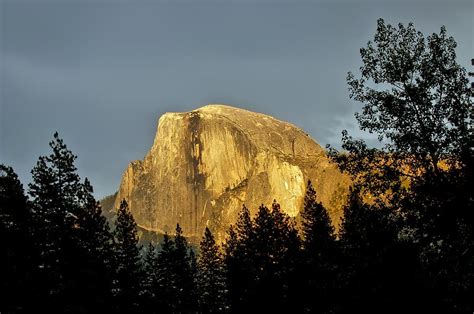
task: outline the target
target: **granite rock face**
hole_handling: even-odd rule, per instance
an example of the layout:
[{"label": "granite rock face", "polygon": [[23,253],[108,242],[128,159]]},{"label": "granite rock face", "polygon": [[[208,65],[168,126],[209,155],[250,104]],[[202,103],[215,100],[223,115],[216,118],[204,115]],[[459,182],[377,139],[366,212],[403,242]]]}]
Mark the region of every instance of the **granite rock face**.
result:
[{"label": "granite rock face", "polygon": [[156,136],[152,147],[143,160],[131,162],[123,175],[115,204],[116,209],[122,199],[126,199],[139,226],[150,231],[173,232],[177,222],[181,224],[185,235],[200,238],[206,225],[210,227],[219,239],[223,239],[226,229],[236,220],[237,214],[244,203],[254,214],[262,203],[269,206],[275,198],[282,209],[291,216],[297,216],[302,207],[307,180],[312,180],[319,198],[328,209],[335,225],[339,223],[342,205],[347,194],[349,179],[340,173],[336,166],[330,162],[322,148],[302,130],[291,124],[266,115],[224,105],[208,105],[193,111],[182,113],[167,113],[160,117]]}]

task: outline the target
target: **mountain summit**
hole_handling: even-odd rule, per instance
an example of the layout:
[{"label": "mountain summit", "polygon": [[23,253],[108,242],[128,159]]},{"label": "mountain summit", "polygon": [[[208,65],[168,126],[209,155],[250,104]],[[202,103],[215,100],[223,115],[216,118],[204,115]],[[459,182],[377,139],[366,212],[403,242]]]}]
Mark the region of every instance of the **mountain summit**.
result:
[{"label": "mountain summit", "polygon": [[154,143],[143,160],[131,162],[123,175],[115,204],[116,209],[121,199],[126,199],[139,226],[150,231],[170,232],[179,222],[187,236],[201,236],[205,227],[209,226],[220,239],[230,224],[235,222],[238,213],[244,203],[254,214],[260,204],[270,205],[275,198],[283,210],[291,216],[297,216],[302,207],[307,180],[311,180],[318,193],[318,197],[328,209],[334,223],[338,223],[349,182],[330,161],[321,147],[302,130],[295,126],[267,115],[225,105],[212,104],[185,113],[166,113],[160,117]]}]

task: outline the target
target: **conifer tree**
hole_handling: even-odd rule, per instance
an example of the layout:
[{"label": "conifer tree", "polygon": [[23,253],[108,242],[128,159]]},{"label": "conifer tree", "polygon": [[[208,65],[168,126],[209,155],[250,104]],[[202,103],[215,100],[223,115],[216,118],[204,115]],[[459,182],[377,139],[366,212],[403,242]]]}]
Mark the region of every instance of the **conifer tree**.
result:
[{"label": "conifer tree", "polygon": [[312,258],[317,258],[317,255],[327,253],[327,250],[331,250],[334,245],[335,240],[334,229],[327,211],[322,204],[323,203],[317,201],[316,197],[316,193],[310,180],[308,182],[306,193],[304,200],[304,207],[301,215],[303,219],[302,226],[303,242],[305,250],[310,256]]},{"label": "conifer tree", "polygon": [[248,243],[253,236],[254,236],[254,232],[253,227],[251,215],[249,209],[244,205],[243,204],[242,209],[239,213],[238,219],[236,223],[236,227],[235,229],[239,242],[243,244]]},{"label": "conifer tree", "polygon": [[142,304],[140,308],[143,312],[150,313],[158,313],[160,305],[159,300],[162,297],[159,292],[158,279],[158,268],[159,270],[157,252],[155,246],[150,242],[146,248],[143,259],[143,280],[141,286],[141,300]]},{"label": "conifer tree", "polygon": [[237,313],[245,311],[247,306],[251,287],[251,283],[254,279],[256,270],[253,262],[254,258],[253,256],[254,252],[251,241],[254,235],[253,224],[251,218],[250,212],[244,204],[239,214],[235,227],[231,226],[228,231],[228,235],[227,240],[224,246],[225,251],[225,255],[224,259],[227,271],[227,285],[229,292],[229,298],[232,311]]},{"label": "conifer tree", "polygon": [[299,250],[299,239],[296,234],[296,229],[287,215],[282,212],[279,204],[274,201],[271,212],[266,206],[261,205],[254,220],[254,235],[251,246],[254,251],[254,257],[253,262],[256,270],[255,274],[254,289],[251,293],[250,299],[253,306],[261,307],[259,310],[270,309],[270,311],[287,310],[291,310],[291,305],[296,305],[290,300],[289,289],[290,283],[289,281],[295,270],[292,265],[296,264],[297,253]]},{"label": "conifer tree", "polygon": [[204,235],[200,244],[200,255],[198,263],[197,280],[197,286],[199,293],[199,310],[203,313],[220,313],[224,312],[228,309],[227,300],[227,293],[223,259],[220,251],[210,230],[206,227]]},{"label": "conifer tree", "polygon": [[324,206],[316,198],[316,193],[310,180],[308,182],[306,193],[304,200],[304,207],[301,214],[302,218],[303,252],[301,279],[303,285],[302,294],[302,299],[306,311],[315,312],[328,311],[332,302],[332,298],[336,297],[334,281],[336,275],[338,252],[336,246],[336,241],[333,227],[328,213]]},{"label": "conifer tree", "polygon": [[191,297],[195,311],[198,311],[199,307],[199,295],[197,279],[198,271],[198,262],[197,257],[195,251],[193,247],[190,247],[189,249],[190,271],[192,287],[192,293]]},{"label": "conifer tree", "polygon": [[138,306],[141,276],[141,263],[140,248],[138,244],[138,236],[136,223],[129,209],[126,201],[123,199],[117,213],[117,219],[115,223],[114,239],[115,237],[114,251],[115,265],[116,269],[115,278],[114,293],[120,312],[125,312],[133,313],[138,312]]},{"label": "conifer tree", "polygon": [[177,224],[174,240],[166,233],[165,233],[158,256],[156,273],[157,279],[157,289],[159,297],[159,310],[165,313],[188,312],[193,312],[197,311],[196,289],[194,277],[195,261],[194,253],[188,244],[186,239],[183,235],[182,228]]},{"label": "conifer tree", "polygon": [[113,240],[109,225],[106,219],[102,214],[102,210],[100,205],[93,196],[93,188],[88,179],[86,178],[81,186],[80,194],[81,210],[78,215],[78,221],[80,228],[80,233],[79,237],[82,242],[82,246],[90,255],[95,256],[98,260],[103,262],[104,266],[111,267],[112,244]]},{"label": "conifer tree", "polygon": [[23,187],[16,174],[13,169],[0,163],[0,279],[0,293],[1,297],[0,306],[0,312],[12,312],[29,311],[28,307],[29,303],[33,302],[35,280],[35,270],[37,267],[37,261],[31,233],[31,215],[27,199],[24,193]]},{"label": "conifer tree", "polygon": [[194,278],[195,286],[196,284],[196,278],[198,270],[198,263],[197,259],[196,254],[193,248],[191,247],[189,250],[190,267],[191,271],[192,278]]},{"label": "conifer tree", "polygon": [[234,225],[230,225],[228,230],[227,231],[227,235],[226,240],[223,245],[225,256],[224,255],[224,260],[225,260],[229,257],[230,257],[234,256],[237,250],[238,242],[238,238]]},{"label": "conifer tree", "polygon": [[176,289],[177,291],[176,276],[174,272],[174,258],[175,246],[173,241],[169,235],[165,232],[161,246],[161,247],[158,253],[158,259],[156,273],[157,273],[158,293],[159,297],[158,301],[160,310],[164,313],[169,313],[176,312],[177,296]]},{"label": "conifer tree", "polygon": [[[43,310],[70,311],[80,311],[97,307],[99,302],[103,304],[105,294],[108,289],[107,279],[92,274],[105,274],[102,259],[108,253],[98,254],[105,250],[108,234],[107,225],[100,212],[92,195],[92,188],[88,181],[81,183],[74,163],[76,156],[70,151],[56,132],[50,144],[52,151],[51,155],[40,157],[36,166],[32,169],[33,181],[29,185],[29,193],[32,199],[33,229],[33,234],[39,254],[39,292]],[[87,295],[88,291],[94,295]]]},{"label": "conifer tree", "polygon": [[74,294],[81,298],[80,302],[85,308],[97,311],[107,310],[112,297],[111,292],[114,269],[113,260],[113,237],[110,231],[109,225],[106,219],[102,214],[101,206],[92,195],[93,189],[87,177],[81,187],[79,194],[80,210],[78,214],[76,226],[76,236],[80,249],[75,253],[77,260],[75,271],[79,279]]},{"label": "conifer tree", "polygon": [[240,267],[239,262],[238,245],[239,247],[238,237],[233,225],[228,228],[226,240],[223,245],[224,251],[224,261],[226,272],[226,285],[228,289],[228,299],[229,305],[233,313],[239,307],[240,301],[241,289],[239,273]]},{"label": "conifer tree", "polygon": [[194,279],[192,275],[190,254],[189,256],[190,248],[179,224],[177,224],[174,242],[175,246],[173,268],[174,274],[176,279],[175,283],[177,288],[177,304],[176,304],[178,311],[186,312],[195,311],[197,307],[197,302],[195,292]]},{"label": "conifer tree", "polygon": [[41,257],[39,268],[41,276],[42,288],[42,298],[47,303],[59,305],[64,298],[67,277],[65,277],[66,269],[71,261],[67,259],[67,250],[76,251],[71,245],[72,230],[77,218],[78,207],[75,202],[80,183],[74,164],[75,157],[55,132],[53,140],[49,144],[52,150],[50,156],[41,156],[32,171],[33,181],[29,185],[29,193],[32,198],[35,238]]},{"label": "conifer tree", "polygon": [[301,294],[299,290],[301,286],[299,262],[301,259],[301,240],[296,225],[295,219],[290,217],[282,211],[279,204],[274,200],[272,205],[272,209],[271,213],[274,221],[275,238],[280,240],[276,241],[275,246],[278,250],[274,254],[280,257],[279,264],[276,274],[278,279],[281,284],[281,299],[279,305],[280,308],[287,312],[295,311],[300,312],[302,304],[299,299]]}]

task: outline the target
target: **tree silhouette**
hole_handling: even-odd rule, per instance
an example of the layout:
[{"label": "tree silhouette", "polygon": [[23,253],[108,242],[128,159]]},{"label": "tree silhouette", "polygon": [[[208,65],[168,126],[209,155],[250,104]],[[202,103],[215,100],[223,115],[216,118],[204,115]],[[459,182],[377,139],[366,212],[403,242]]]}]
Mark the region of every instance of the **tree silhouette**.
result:
[{"label": "tree silhouette", "polygon": [[232,312],[239,313],[245,311],[249,301],[249,291],[251,288],[251,283],[255,277],[255,265],[253,262],[254,250],[251,243],[254,233],[250,212],[244,204],[239,214],[235,227],[230,226],[227,239],[224,245],[225,255],[224,259],[227,271],[227,284],[229,291],[230,304]]},{"label": "tree silhouette", "polygon": [[80,279],[75,289],[75,295],[80,297],[82,306],[88,309],[99,310],[104,310],[109,309],[109,303],[111,299],[112,280],[114,271],[113,256],[113,238],[106,218],[102,215],[102,211],[99,204],[92,195],[93,189],[88,179],[85,179],[84,183],[80,187],[79,194],[80,206],[81,210],[78,213],[77,222],[75,226],[77,242],[79,241],[80,250],[75,253],[77,260],[77,264],[73,270]]},{"label": "tree silhouette", "polygon": [[256,276],[255,290],[252,301],[252,303],[263,311],[265,307],[276,310],[281,309],[291,310],[290,304],[296,305],[290,301],[288,288],[290,290],[289,280],[294,275],[294,268],[300,243],[294,226],[287,215],[282,212],[279,204],[274,201],[271,212],[266,206],[260,206],[254,221],[254,237],[251,241],[255,256],[253,262],[257,271]]},{"label": "tree silhouette", "polygon": [[32,171],[33,182],[29,184],[29,193],[32,198],[33,215],[35,226],[34,237],[40,253],[39,267],[42,285],[41,298],[45,307],[56,306],[61,308],[64,304],[67,283],[70,277],[65,275],[73,264],[70,253],[76,251],[72,233],[73,227],[77,221],[78,205],[75,201],[80,186],[80,182],[74,164],[75,157],[55,132],[53,140],[49,144],[52,150],[50,156],[41,156]]},{"label": "tree silhouette", "polygon": [[0,303],[0,311],[5,312],[19,312],[28,308],[28,304],[34,301],[35,292],[33,287],[37,284],[35,281],[35,269],[37,266],[37,258],[31,234],[31,215],[27,199],[24,193],[23,187],[16,174],[13,169],[0,163],[0,259],[1,263],[0,270],[0,293],[2,301]]},{"label": "tree silhouette", "polygon": [[361,180],[365,186],[376,193],[388,190],[395,191],[404,188],[399,179],[419,180],[421,174],[438,175],[442,169],[442,163],[451,168],[468,163],[472,158],[472,109],[472,103],[469,98],[468,80],[465,71],[456,61],[456,43],[452,37],[448,37],[444,25],[439,34],[434,33],[426,38],[411,23],[406,26],[399,24],[398,28],[385,23],[381,18],[377,22],[377,30],[373,41],[360,51],[363,63],[360,78],[349,72],[347,79],[351,98],[363,104],[362,113],[355,113],[360,129],[377,135],[382,145],[382,149],[368,148],[364,140],[356,140],[343,131],[343,148],[349,153],[341,155],[332,149],[333,156],[343,168]]},{"label": "tree silhouette", "polygon": [[229,231],[229,235],[225,247],[226,254],[225,259],[228,276],[228,284],[232,307],[232,312],[257,311],[289,310],[294,303],[294,284],[290,279],[296,277],[296,263],[299,252],[300,240],[293,222],[281,210],[279,205],[274,201],[271,212],[267,207],[261,205],[253,222],[249,211],[244,205],[237,221],[235,232],[233,226]]},{"label": "tree silhouette", "polygon": [[114,295],[120,312],[128,313],[133,313],[138,312],[138,307],[141,276],[141,263],[140,248],[138,244],[138,239],[137,226],[132,214],[129,210],[127,202],[123,199],[117,213],[117,219],[115,225],[114,236],[115,240],[114,247],[114,254],[116,271],[114,283]]},{"label": "tree silhouette", "polygon": [[382,148],[369,148],[363,140],[356,140],[343,131],[343,148],[348,152],[341,154],[332,148],[331,154],[343,170],[351,174],[358,185],[364,187],[360,191],[380,207],[386,207],[390,212],[388,217],[398,220],[399,236],[417,247],[425,289],[424,294],[431,297],[428,303],[437,304],[436,309],[446,312],[470,312],[474,306],[467,296],[474,290],[472,265],[474,258],[473,246],[474,240],[474,221],[471,183],[473,178],[473,164],[472,101],[469,97],[467,73],[456,61],[456,43],[443,26],[440,31],[425,38],[422,33],[415,30],[413,24],[392,26],[379,19],[374,40],[361,50],[362,61],[361,76],[357,78],[350,72],[347,79],[352,99],[363,103],[362,112],[356,114],[360,129],[377,135]]},{"label": "tree silhouette", "polygon": [[199,293],[199,308],[202,313],[221,313],[228,310],[227,293],[226,281],[223,258],[220,251],[210,230],[206,227],[204,235],[200,244],[200,255],[197,266],[197,285]]},{"label": "tree silhouette", "polygon": [[192,273],[191,267],[190,248],[179,224],[177,223],[174,241],[174,246],[175,250],[173,256],[174,258],[172,266],[176,281],[175,282],[177,289],[176,293],[177,295],[177,311],[186,312],[195,311],[197,307],[196,292],[196,288],[194,284],[194,279]]},{"label": "tree silhouette", "polygon": [[155,246],[150,242],[146,248],[143,259],[143,279],[141,287],[141,305],[140,307],[143,312],[152,313],[156,313],[160,312],[160,301],[163,295],[160,295],[159,280],[158,274],[159,266],[157,250]]},{"label": "tree silhouette", "polygon": [[52,151],[51,155],[40,157],[36,166],[32,169],[33,181],[29,185],[29,193],[32,199],[33,234],[39,255],[38,270],[39,277],[37,282],[41,283],[38,287],[40,307],[47,311],[79,311],[95,309],[100,309],[106,301],[110,289],[108,276],[110,268],[104,260],[105,256],[110,255],[110,236],[107,223],[101,215],[101,211],[92,195],[92,187],[87,179],[81,182],[74,163],[76,156],[70,151],[56,132],[50,144]]},{"label": "tree silhouette", "polygon": [[167,233],[165,233],[161,244],[161,248],[158,253],[157,274],[159,302],[159,308],[162,313],[170,313],[175,312],[175,308],[177,303],[177,295],[176,291],[177,287],[176,280],[177,282],[176,275],[174,271],[174,258],[175,246],[173,241]]},{"label": "tree silhouette", "polygon": [[432,300],[426,299],[422,282],[419,277],[420,268],[413,245],[399,237],[399,228],[390,217],[390,209],[367,204],[362,201],[359,190],[352,189],[348,203],[345,207],[339,234],[342,257],[340,261],[340,269],[338,277],[340,290],[337,308],[343,312],[350,311],[363,311],[367,313],[378,313],[382,307],[386,313],[417,312],[428,310],[437,311]]},{"label": "tree silhouette", "polygon": [[158,286],[159,306],[160,312],[168,313],[187,312],[185,313],[197,311],[197,294],[194,277],[195,258],[193,257],[193,253],[184,236],[181,227],[177,224],[174,240],[166,233],[165,233],[158,256],[157,268],[156,270]]},{"label": "tree silhouette", "polygon": [[303,251],[301,282],[303,285],[302,297],[306,311],[328,311],[335,296],[335,280],[337,273],[337,265],[339,254],[333,227],[328,213],[321,203],[316,200],[316,193],[312,185],[311,181],[308,181],[303,210],[301,214],[302,219]]}]

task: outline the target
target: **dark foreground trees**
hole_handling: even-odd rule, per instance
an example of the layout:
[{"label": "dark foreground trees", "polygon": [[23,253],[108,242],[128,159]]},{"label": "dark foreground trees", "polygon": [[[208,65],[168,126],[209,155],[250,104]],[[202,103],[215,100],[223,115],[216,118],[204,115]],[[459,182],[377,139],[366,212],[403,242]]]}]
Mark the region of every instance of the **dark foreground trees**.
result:
[{"label": "dark foreground trees", "polygon": [[35,286],[37,280],[34,266],[37,262],[37,256],[34,249],[32,233],[32,221],[30,209],[28,201],[24,193],[23,187],[13,169],[4,165],[0,165],[0,266],[0,292],[1,298],[9,301],[0,303],[0,312],[15,312],[24,309],[28,302],[33,302],[31,296],[34,294]]},{"label": "dark foreground trees", "polygon": [[92,188],[88,181],[81,182],[74,164],[75,157],[56,132],[50,146],[52,151],[50,155],[40,157],[32,171],[33,181],[29,185],[29,192],[31,199],[32,234],[38,256],[38,263],[36,267],[38,288],[37,307],[45,310],[62,311],[75,311],[90,310],[95,308],[104,309],[109,300],[110,292],[109,262],[106,257],[110,255],[111,239],[109,235],[108,226],[101,214],[100,208],[92,195]]},{"label": "dark foreground trees", "polygon": [[310,181],[308,181],[303,210],[301,214],[302,220],[302,225],[301,230],[303,237],[303,244],[300,269],[301,282],[300,283],[303,287],[301,293],[304,310],[308,312],[321,311],[329,311],[335,301],[337,284],[336,278],[339,271],[339,267],[338,263],[341,256],[339,251],[334,228],[331,221],[329,214],[322,204],[317,200],[315,191]]},{"label": "dark foreground trees", "polygon": [[343,132],[343,154],[332,149],[332,157],[355,181],[339,228],[334,229],[329,216],[309,181],[299,227],[275,201],[270,208],[263,205],[252,212],[244,206],[235,225],[230,227],[225,243],[221,246],[207,228],[196,255],[178,224],[174,236],[165,234],[160,245],[150,244],[144,250],[138,243],[137,226],[125,200],[120,205],[112,231],[103,215],[88,180],[80,180],[74,162],[76,158],[56,133],[50,145],[51,155],[40,157],[32,172],[28,198],[12,168],[0,164],[0,311],[8,313],[36,312],[59,313],[214,313],[218,312],[413,313],[473,313],[474,213],[472,188],[473,174],[472,103],[469,98],[465,73],[455,61],[455,41],[443,29],[425,39],[412,25],[393,27],[379,20],[374,41],[361,51],[363,64],[360,77],[350,74],[348,80],[352,97],[363,104],[362,111],[356,117],[362,129],[377,134],[381,142],[380,148],[369,148],[364,141],[354,139]]},{"label": "dark foreground trees", "polygon": [[199,310],[203,313],[222,313],[227,312],[230,308],[227,297],[228,293],[227,289],[226,280],[225,266],[222,253],[219,246],[215,241],[214,237],[209,229],[207,227],[200,245],[200,257],[197,266],[196,282],[197,286],[199,306]]},{"label": "dark foreground trees", "polygon": [[194,252],[183,235],[181,228],[178,223],[174,237],[169,236],[166,232],[159,247],[150,243],[145,251],[143,262],[143,273],[141,291],[142,296],[140,310],[141,312],[162,313],[192,313],[198,311],[198,298],[199,294],[196,286],[197,278],[195,271],[195,263]]},{"label": "dark foreground trees", "polygon": [[114,261],[113,265],[115,269],[113,284],[113,292],[114,296],[117,301],[117,311],[125,313],[134,313],[139,312],[140,297],[140,285],[142,277],[141,270],[141,263],[140,248],[138,244],[138,237],[137,226],[130,211],[129,211],[127,202],[124,199],[121,203],[117,213],[117,219],[115,223],[114,238]]},{"label": "dark foreground trees", "polygon": [[235,228],[230,228],[227,241],[225,245],[225,260],[228,276],[228,286],[232,312],[242,312],[256,310],[284,311],[295,310],[299,305],[296,301],[297,296],[296,292],[299,284],[297,268],[300,252],[300,240],[294,222],[285,214],[281,210],[279,205],[274,201],[271,210],[262,204],[252,220],[249,210],[244,206],[240,214]]},{"label": "dark foreground trees", "polygon": [[473,104],[469,96],[468,81],[465,70],[456,63],[456,43],[443,26],[439,34],[432,34],[426,38],[411,25],[394,27],[379,19],[374,40],[361,50],[362,64],[359,78],[349,72],[348,81],[352,99],[362,103],[362,111],[355,115],[361,129],[377,135],[382,148],[369,148],[364,141],[354,139],[343,131],[343,147],[346,151],[343,155],[332,149],[332,156],[344,170],[351,174],[364,199],[371,197],[376,209],[366,212],[383,213],[381,218],[388,219],[388,224],[396,227],[396,241],[405,247],[404,256],[411,254],[415,261],[411,268],[419,270],[416,276],[409,279],[411,285],[417,284],[421,286],[418,300],[425,311],[437,311],[453,313],[472,312],[473,304],[467,295],[473,295],[474,229],[474,214],[472,185],[473,145]]}]

